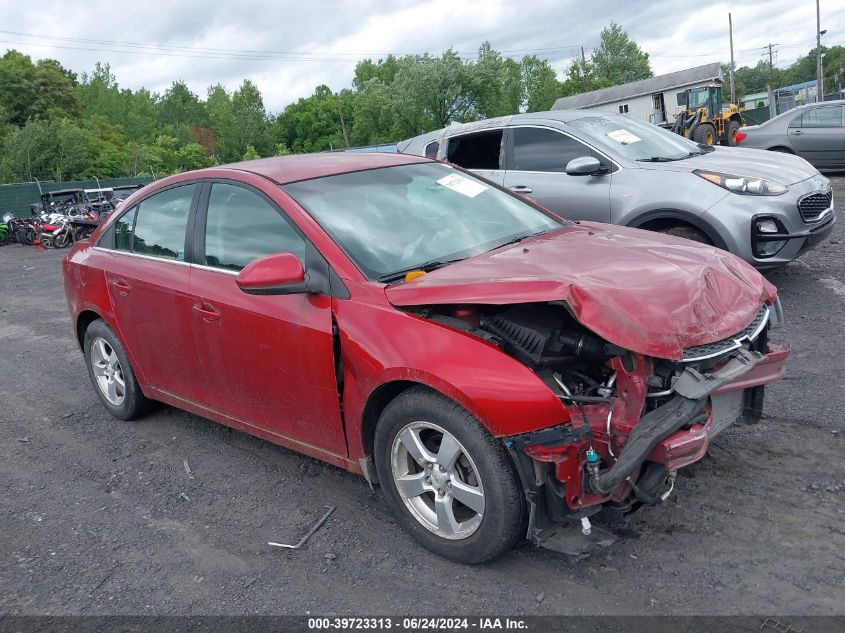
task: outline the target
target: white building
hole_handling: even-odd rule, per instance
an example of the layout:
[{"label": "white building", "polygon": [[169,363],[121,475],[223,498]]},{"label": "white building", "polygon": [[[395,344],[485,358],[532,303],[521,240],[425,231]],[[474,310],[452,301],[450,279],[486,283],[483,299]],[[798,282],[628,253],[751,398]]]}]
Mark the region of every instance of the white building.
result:
[{"label": "white building", "polygon": [[626,113],[640,120],[657,124],[674,122],[675,116],[685,109],[686,90],[722,81],[721,63],[716,62],[697,67],[607,88],[560,98],[553,105],[552,110],[573,109],[594,109],[602,112],[615,113]]}]

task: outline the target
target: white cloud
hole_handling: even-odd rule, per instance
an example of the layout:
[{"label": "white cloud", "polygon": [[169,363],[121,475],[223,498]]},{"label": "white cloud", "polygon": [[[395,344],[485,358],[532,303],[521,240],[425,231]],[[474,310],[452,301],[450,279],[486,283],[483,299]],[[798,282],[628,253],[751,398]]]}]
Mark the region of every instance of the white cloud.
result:
[{"label": "white cloud", "polygon": [[[703,6],[694,0],[605,0],[597,12],[594,5],[580,1],[540,1],[519,4],[502,0],[362,0],[354,2],[280,2],[200,0],[149,1],[135,5],[98,0],[82,3],[42,1],[23,4],[18,0],[0,0],[0,50],[13,47],[37,58],[52,57],[78,73],[92,70],[96,61],[109,62],[121,86],[163,92],[174,79],[182,79],[202,97],[209,85],[219,82],[234,90],[245,77],[254,81],[263,92],[268,110],[277,111],[323,82],[336,91],[350,85],[356,61],[361,57],[426,51],[437,54],[450,47],[471,58],[481,42],[488,39],[498,51],[537,52],[562,73],[581,45],[589,49],[598,43],[600,29],[614,19],[651,55],[652,67],[658,74],[714,61],[729,62],[727,11],[733,12],[735,56],[739,65],[752,65],[765,56],[767,43],[776,43],[777,63],[783,67],[815,46],[815,4],[806,0],[750,0]],[[827,28],[826,44],[845,44],[845,3],[822,0],[822,28]]]}]

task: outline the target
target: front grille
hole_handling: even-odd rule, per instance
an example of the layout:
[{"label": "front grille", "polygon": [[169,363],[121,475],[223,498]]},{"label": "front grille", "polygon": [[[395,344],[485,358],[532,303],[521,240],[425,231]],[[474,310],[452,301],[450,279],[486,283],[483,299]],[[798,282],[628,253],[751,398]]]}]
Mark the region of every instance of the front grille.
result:
[{"label": "front grille", "polygon": [[751,323],[745,328],[734,335],[718,341],[701,345],[690,347],[684,349],[683,361],[686,362],[711,358],[740,347],[746,339],[753,341],[764,327],[769,315],[769,309],[767,305],[763,304]]},{"label": "front grille", "polygon": [[716,395],[711,397],[711,408],[713,420],[708,436],[710,440],[715,437],[739,419],[743,411],[743,402],[744,390],[738,390]]},{"label": "front grille", "polygon": [[802,219],[806,222],[810,222],[817,221],[823,212],[831,207],[832,199],[832,190],[825,193],[814,193],[806,196],[799,200],[798,206]]}]

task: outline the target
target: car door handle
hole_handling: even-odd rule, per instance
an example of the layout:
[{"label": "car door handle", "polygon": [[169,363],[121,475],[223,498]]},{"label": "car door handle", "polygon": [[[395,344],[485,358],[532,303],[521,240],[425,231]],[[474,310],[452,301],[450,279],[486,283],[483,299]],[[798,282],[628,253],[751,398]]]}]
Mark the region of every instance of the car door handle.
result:
[{"label": "car door handle", "polygon": [[193,305],[193,310],[202,317],[205,322],[212,323],[220,321],[221,315],[213,305],[204,302]]},{"label": "car door handle", "polygon": [[129,285],[124,279],[120,278],[121,279],[111,280],[110,284],[115,288],[119,295],[123,296],[127,296],[132,288]]},{"label": "car door handle", "polygon": [[514,186],[508,188],[515,193],[526,194],[533,193],[533,188],[527,186],[519,185]]},{"label": "car door handle", "polygon": [[794,132],[793,130],[793,135],[802,135],[804,132],[801,130],[795,130]]}]

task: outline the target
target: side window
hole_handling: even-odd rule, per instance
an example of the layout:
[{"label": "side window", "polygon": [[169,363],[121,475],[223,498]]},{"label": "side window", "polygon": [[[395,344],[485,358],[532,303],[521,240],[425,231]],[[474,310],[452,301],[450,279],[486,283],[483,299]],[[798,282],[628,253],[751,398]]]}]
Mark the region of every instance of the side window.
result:
[{"label": "side window", "polygon": [[496,170],[500,169],[501,142],[503,133],[502,129],[486,132],[451,138],[448,143],[447,156],[448,161],[467,169],[481,169]]},{"label": "side window", "polygon": [[116,220],[114,227],[114,247],[116,250],[131,251],[131,243],[132,233],[137,207],[137,205]]},{"label": "side window", "polygon": [[790,128],[817,128],[838,127],[842,126],[842,108],[839,106],[826,106],[812,109],[805,112],[790,124]]},{"label": "side window", "polygon": [[171,259],[184,260],[184,247],[187,222],[195,187],[191,184],[172,188],[153,195],[141,201],[137,207],[132,251],[136,253]]},{"label": "side window", "polygon": [[429,158],[436,158],[439,148],[439,141],[433,141],[426,145],[424,155]]},{"label": "side window", "polygon": [[687,104],[687,96],[686,92],[678,92],[676,95],[677,106],[681,107],[685,107]]},{"label": "side window", "polygon": [[569,161],[577,157],[590,156],[595,156],[594,152],[587,146],[568,136],[553,130],[544,128],[518,127],[512,129],[513,139],[513,170],[525,171],[564,172]]},{"label": "side window", "polygon": [[206,265],[234,271],[238,271],[251,262],[261,257],[278,252],[292,252],[302,260],[305,252],[305,241],[282,215],[278,209],[257,193],[243,187],[222,183],[213,183],[208,206],[205,242],[205,257]]}]

